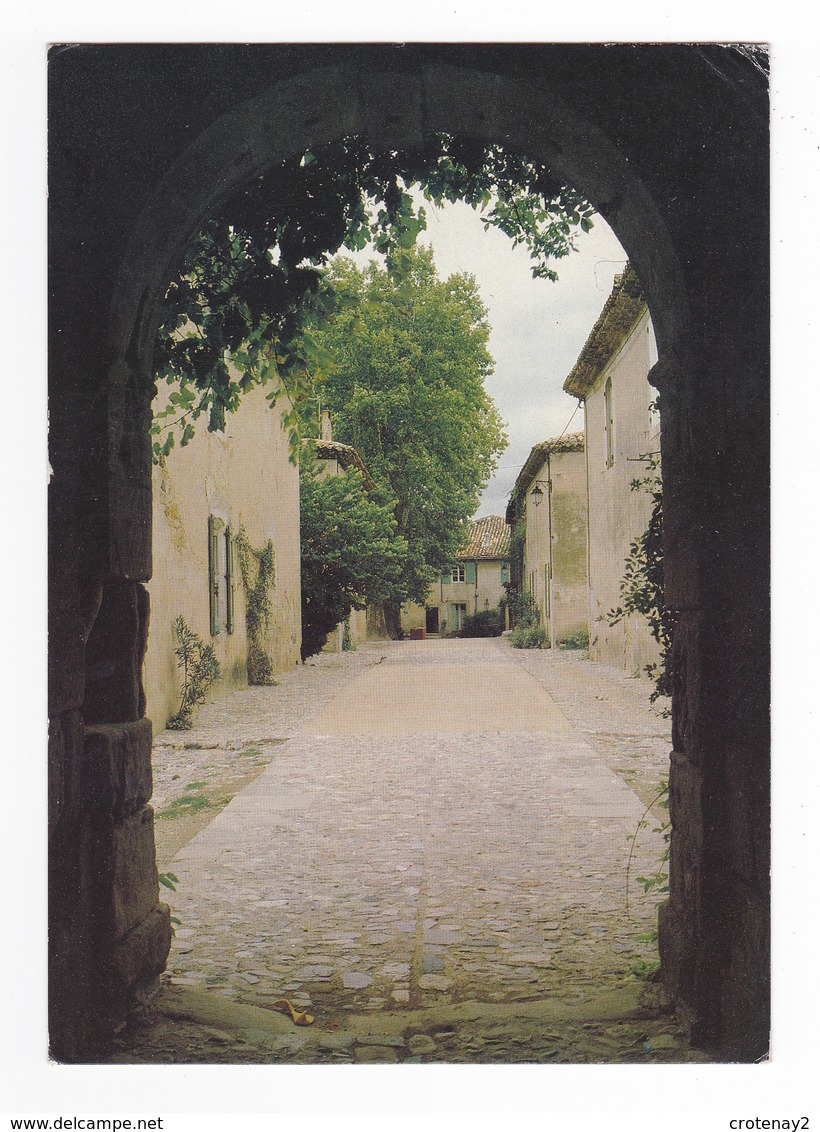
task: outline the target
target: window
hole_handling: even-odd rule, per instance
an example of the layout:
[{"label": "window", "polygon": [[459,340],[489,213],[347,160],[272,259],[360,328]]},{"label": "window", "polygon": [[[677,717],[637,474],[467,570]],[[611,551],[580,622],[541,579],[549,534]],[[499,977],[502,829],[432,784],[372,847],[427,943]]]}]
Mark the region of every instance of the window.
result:
[{"label": "window", "polygon": [[454,631],[458,631],[462,629],[467,610],[466,603],[453,603],[451,606],[451,623]]},{"label": "window", "polygon": [[235,605],[234,552],[231,528],[213,514],[208,521],[209,553],[209,585],[210,629],[211,635],[218,635],[224,628],[226,632],[233,633],[235,625]]},{"label": "window", "polygon": [[451,581],[454,583],[461,582],[465,582],[466,579],[465,566],[460,564],[458,565],[454,565],[451,569]]},{"label": "window", "polygon": [[610,376],[606,382],[604,393],[605,425],[606,441],[606,467],[612,467],[614,463],[614,427],[612,397],[612,381]]}]

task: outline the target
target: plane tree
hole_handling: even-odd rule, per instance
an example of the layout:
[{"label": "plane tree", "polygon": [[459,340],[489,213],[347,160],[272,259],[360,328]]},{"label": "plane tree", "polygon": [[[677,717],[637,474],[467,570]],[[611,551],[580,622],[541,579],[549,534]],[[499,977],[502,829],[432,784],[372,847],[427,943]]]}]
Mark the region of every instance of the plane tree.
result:
[{"label": "plane tree", "polygon": [[[332,263],[328,281],[342,300],[337,311],[309,328],[319,348],[333,360],[306,403],[304,431],[317,419],[319,406],[330,411],[336,439],[354,446],[373,477],[393,498],[397,532],[406,542],[401,597],[423,603],[431,584],[459,550],[483,490],[507,441],[500,416],[483,383],[494,367],[487,346],[490,330],[474,278],[463,273],[439,279],[429,247],[409,250],[405,269],[397,275],[373,262],[362,271],[345,258]],[[399,609],[396,601],[385,604],[386,623],[391,636],[399,632]]]}]

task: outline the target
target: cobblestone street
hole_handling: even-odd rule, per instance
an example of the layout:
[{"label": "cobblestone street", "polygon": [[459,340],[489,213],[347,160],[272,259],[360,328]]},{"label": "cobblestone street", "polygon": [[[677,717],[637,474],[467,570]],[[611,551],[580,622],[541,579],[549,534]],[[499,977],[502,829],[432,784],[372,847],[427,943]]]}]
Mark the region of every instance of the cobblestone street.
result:
[{"label": "cobblestone street", "polygon": [[[160,1029],[139,1031],[114,1060],[331,1061],[561,1061],[697,1060],[670,1017],[658,1014],[658,991],[638,977],[653,964],[657,897],[635,881],[656,872],[664,844],[651,814],[634,845],[631,839],[664,774],[670,745],[667,720],[648,702],[649,684],[573,654],[515,651],[503,640],[375,642],[353,654],[325,655],[284,677],[277,687],[249,689],[201,709],[194,732],[159,735],[155,753],[160,864],[180,878],[170,901],[180,922],[170,957],[164,1010],[176,1020],[176,1042]],[[162,857],[163,829],[186,811],[179,801],[222,781],[240,783],[234,798],[169,859]],[[315,1016],[313,1027],[298,1027],[268,1009],[282,997]],[[179,1005],[194,991],[217,1012],[203,1040],[203,1011]],[[181,1036],[194,1021],[200,1026],[197,1050],[181,1048]],[[259,1020],[277,1020],[268,1033]]]}]

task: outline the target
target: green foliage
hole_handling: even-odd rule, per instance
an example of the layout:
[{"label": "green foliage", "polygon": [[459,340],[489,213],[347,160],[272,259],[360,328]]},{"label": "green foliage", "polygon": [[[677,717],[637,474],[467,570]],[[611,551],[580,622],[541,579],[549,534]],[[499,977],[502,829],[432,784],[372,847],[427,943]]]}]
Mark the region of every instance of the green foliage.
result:
[{"label": "green foliage", "polygon": [[[392,495],[398,533],[407,541],[403,596],[423,604],[430,586],[461,548],[467,527],[506,441],[499,415],[483,385],[494,364],[487,350],[489,331],[485,310],[472,276],[456,275],[442,281],[436,273],[431,250],[424,248],[406,251],[407,270],[401,279],[373,263],[362,272],[348,260],[335,261],[328,275],[336,291],[346,299],[338,313],[315,328],[314,335],[323,350],[334,358],[334,368],[316,383],[322,408],[331,411],[335,438],[356,447],[374,480]],[[305,427],[315,426],[315,411]]]},{"label": "green foliage", "polygon": [[408,189],[417,185],[430,202],[465,201],[482,214],[485,228],[496,227],[529,250],[535,277],[556,278],[551,263],[574,249],[577,233],[592,228],[592,207],[574,190],[559,183],[541,163],[469,139],[440,134],[429,136],[422,151],[378,150],[361,137],[349,137],[288,159],[252,179],[204,224],[168,287],[161,315],[155,354],[158,378],[174,388],[153,427],[155,459],[190,441],[200,417],[218,431],[251,386],[269,386],[272,405],[285,393],[284,416],[294,455],[298,447],[299,409],[312,394],[312,382],[328,368],[329,360],[309,328],[339,310],[340,299],[324,275],[328,262],[342,247],[358,251],[370,244],[383,256],[390,275],[398,279],[411,268],[413,243],[427,224],[423,207],[416,212]]},{"label": "green foliage", "polygon": [[514,520],[510,530],[510,575],[511,581],[507,585],[508,597],[516,592],[516,586],[523,577],[524,552],[526,539],[526,518],[524,514],[519,514]]},{"label": "green foliage", "polygon": [[566,650],[586,650],[589,646],[589,632],[585,630],[577,630],[573,633],[567,635],[557,642],[559,648]]},{"label": "green foliage", "polygon": [[307,451],[303,458],[300,479],[301,518],[302,659],[319,652],[333,629],[348,617],[352,609],[362,609],[366,604],[402,601],[402,578],[407,552],[407,542],[397,533],[392,500],[380,491],[368,493],[358,472],[351,470],[343,474],[321,478],[317,477],[315,461]]},{"label": "green foliage", "polygon": [[651,960],[635,959],[630,966],[630,971],[635,977],[649,981],[657,981],[660,974],[660,959],[655,959]]},{"label": "green foliage", "polygon": [[462,628],[458,636],[465,638],[488,637],[499,637],[504,629],[504,616],[502,611],[498,609],[488,609],[465,617]]},{"label": "green foliage", "polygon": [[350,621],[349,617],[345,619],[343,631],[342,646],[342,651],[349,651],[353,652],[358,650],[352,639],[350,628]]},{"label": "green foliage", "polygon": [[537,648],[542,649],[548,647],[548,639],[546,631],[542,626],[535,624],[525,625],[519,624],[511,631],[510,642],[513,647],[523,649],[532,649]]},{"label": "green foliage", "polygon": [[[641,876],[636,878],[645,893],[653,892],[661,897],[668,894],[671,823],[668,819],[653,827],[653,832],[662,834],[664,846],[656,872],[648,877]],[[664,809],[669,810],[669,779],[662,779],[660,785],[660,790],[646,808],[629,838],[631,843],[626,872],[626,908],[629,913],[629,887],[631,875],[631,868],[637,841],[642,830],[648,828],[650,811],[657,805]],[[655,928],[649,937],[651,941],[657,938],[657,932]]]},{"label": "green foliage", "polygon": [[276,579],[274,546],[270,538],[261,550],[251,546],[243,526],[234,538],[246,600],[246,628],[248,644],[247,671],[249,684],[255,686],[269,686],[276,683],[273,677],[273,664],[264,646],[272,612],[272,595]]},{"label": "green foliage", "polygon": [[658,697],[671,695],[671,665],[673,637],[677,619],[676,613],[668,608],[665,601],[665,576],[663,534],[663,502],[661,478],[659,473],[660,459],[655,453],[643,457],[648,474],[631,482],[631,490],[648,492],[653,500],[647,531],[631,542],[620,586],[621,604],[606,615],[607,622],[613,627],[630,614],[638,613],[647,619],[652,635],[660,647],[660,659],[658,663],[646,665],[645,670],[655,683],[655,689],[649,698],[654,702]]},{"label": "green foliage", "polygon": [[191,794],[186,792],[164,809],[156,813],[157,820],[172,820],[176,818],[196,813],[202,810],[212,808],[212,803],[205,797],[199,794]]},{"label": "green foliage", "polygon": [[[176,886],[179,882],[179,878],[174,873],[168,872],[163,872],[158,874],[158,880],[160,885],[174,892],[178,891]],[[177,916],[170,915],[170,923],[173,925],[179,925],[181,922]],[[175,934],[173,926],[172,927],[172,933]]]},{"label": "green foliage", "polygon": [[528,592],[509,590],[507,596],[504,600],[515,628],[525,629],[540,624],[540,610],[534,596]]},{"label": "green foliage", "polygon": [[181,700],[179,710],[167,721],[167,728],[177,730],[191,730],[194,709],[204,701],[207,691],[220,674],[220,666],[211,645],[205,645],[201,638],[188,627],[181,614],[174,620],[173,627],[178,644],[175,650],[178,667],[182,669]]}]

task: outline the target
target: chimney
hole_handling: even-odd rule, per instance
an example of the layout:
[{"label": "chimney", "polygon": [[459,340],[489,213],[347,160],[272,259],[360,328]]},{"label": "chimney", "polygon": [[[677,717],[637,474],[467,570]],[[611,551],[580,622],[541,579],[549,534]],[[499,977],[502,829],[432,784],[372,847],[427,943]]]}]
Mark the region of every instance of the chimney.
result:
[{"label": "chimney", "polygon": [[329,411],[323,410],[321,413],[321,440],[329,442],[332,441],[332,430],[331,419]]}]

